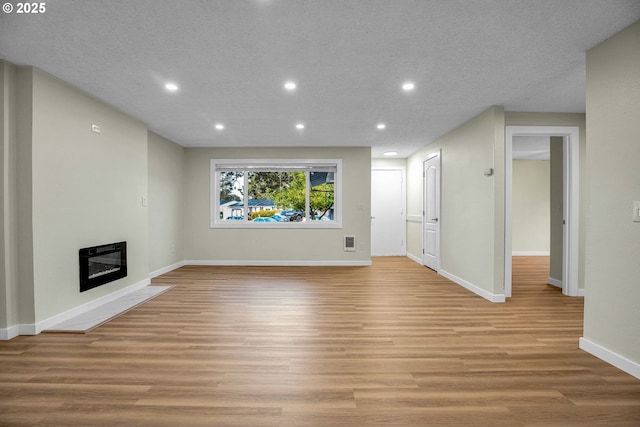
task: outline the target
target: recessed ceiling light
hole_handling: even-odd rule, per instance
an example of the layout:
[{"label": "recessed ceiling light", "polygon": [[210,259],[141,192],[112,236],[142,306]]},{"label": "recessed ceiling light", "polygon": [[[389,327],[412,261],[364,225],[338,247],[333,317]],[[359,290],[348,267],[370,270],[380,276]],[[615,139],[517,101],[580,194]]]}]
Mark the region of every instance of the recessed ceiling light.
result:
[{"label": "recessed ceiling light", "polygon": [[218,130],[224,130],[225,127],[224,126],[222,123],[219,123],[215,124],[215,129]]},{"label": "recessed ceiling light", "polygon": [[415,89],[415,84],[412,82],[409,81],[404,83],[403,82],[402,89],[405,91],[411,91]]},{"label": "recessed ceiling light", "polygon": [[388,151],[383,153],[384,156],[394,156],[398,155],[398,152],[394,151]]},{"label": "recessed ceiling light", "polygon": [[305,124],[303,123],[297,123],[296,125],[296,129],[301,130],[303,130],[305,128]]},{"label": "recessed ceiling light", "polygon": [[177,84],[170,82],[165,84],[165,89],[168,91],[172,92],[176,92],[178,89],[178,88]]},{"label": "recessed ceiling light", "polygon": [[291,81],[288,81],[284,83],[284,88],[289,91],[291,91],[295,90],[297,86],[295,82]]},{"label": "recessed ceiling light", "polygon": [[382,123],[378,123],[376,127],[377,127],[378,130],[384,130],[386,128],[386,124]]}]

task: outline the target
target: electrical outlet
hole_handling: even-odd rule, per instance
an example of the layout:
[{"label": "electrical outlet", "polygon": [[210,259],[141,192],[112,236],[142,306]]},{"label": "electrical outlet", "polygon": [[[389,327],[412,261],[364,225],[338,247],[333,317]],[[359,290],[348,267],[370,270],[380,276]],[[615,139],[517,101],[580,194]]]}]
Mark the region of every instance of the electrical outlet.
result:
[{"label": "electrical outlet", "polygon": [[634,201],[633,204],[633,221],[636,222],[640,222],[640,201]]}]

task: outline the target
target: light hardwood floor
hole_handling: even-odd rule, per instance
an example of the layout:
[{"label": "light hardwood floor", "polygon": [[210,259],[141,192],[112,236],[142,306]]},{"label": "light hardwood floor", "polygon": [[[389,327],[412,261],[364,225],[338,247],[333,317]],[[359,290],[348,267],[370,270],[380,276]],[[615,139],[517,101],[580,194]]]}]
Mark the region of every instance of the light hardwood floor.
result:
[{"label": "light hardwood floor", "polygon": [[515,258],[513,296],[506,304],[492,304],[406,258],[374,258],[372,267],[184,267],[153,280],[153,284],[176,286],[169,291],[86,334],[43,334],[0,342],[0,425],[249,426],[253,427],[356,426],[602,426],[640,426],[640,381],[578,349],[578,340],[582,333],[583,299],[564,297],[558,289],[547,285],[547,258],[519,258]]}]

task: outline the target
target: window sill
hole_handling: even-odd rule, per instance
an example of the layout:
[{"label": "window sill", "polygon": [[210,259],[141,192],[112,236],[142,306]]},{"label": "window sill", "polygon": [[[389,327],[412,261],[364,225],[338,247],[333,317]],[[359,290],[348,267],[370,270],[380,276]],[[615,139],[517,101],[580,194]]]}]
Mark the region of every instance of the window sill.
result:
[{"label": "window sill", "polygon": [[342,228],[342,224],[335,221],[326,221],[291,223],[280,223],[276,222],[272,223],[265,223],[237,222],[231,221],[228,223],[215,223],[210,225],[210,228],[215,229],[338,229]]}]

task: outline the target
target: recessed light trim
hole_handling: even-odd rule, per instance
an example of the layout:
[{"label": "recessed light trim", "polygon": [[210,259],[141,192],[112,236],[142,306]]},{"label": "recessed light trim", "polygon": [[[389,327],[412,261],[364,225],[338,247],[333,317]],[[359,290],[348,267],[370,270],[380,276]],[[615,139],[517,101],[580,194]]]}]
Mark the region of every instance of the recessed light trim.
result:
[{"label": "recessed light trim", "polygon": [[297,86],[296,82],[292,81],[286,81],[283,86],[288,91],[294,91],[297,87]]},{"label": "recessed light trim", "polygon": [[179,88],[177,84],[172,82],[167,82],[164,87],[166,90],[170,92],[174,92],[178,91]]},{"label": "recessed light trim", "polygon": [[386,129],[386,124],[384,123],[378,123],[376,126],[376,127],[378,130],[382,130]]},{"label": "recessed light trim", "polygon": [[296,129],[300,130],[304,130],[305,128],[305,124],[301,122],[300,122],[295,125]]},{"label": "recessed light trim", "polygon": [[403,91],[408,92],[413,91],[415,88],[415,83],[411,81],[408,81],[404,83],[403,82],[402,87]]},{"label": "recessed light trim", "polygon": [[397,156],[398,154],[398,152],[396,151],[388,151],[383,153],[384,156]]},{"label": "recessed light trim", "polygon": [[215,127],[215,129],[220,131],[225,129],[225,128],[224,124],[220,123],[216,123],[214,127]]}]

